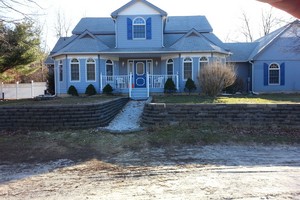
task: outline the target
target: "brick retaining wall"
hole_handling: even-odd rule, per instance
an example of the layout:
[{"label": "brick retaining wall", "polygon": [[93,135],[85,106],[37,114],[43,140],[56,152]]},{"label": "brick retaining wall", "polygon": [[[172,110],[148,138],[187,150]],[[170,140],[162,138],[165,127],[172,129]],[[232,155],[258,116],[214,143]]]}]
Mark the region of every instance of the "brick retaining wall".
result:
[{"label": "brick retaining wall", "polygon": [[199,124],[204,123],[238,126],[260,126],[293,127],[300,127],[300,104],[175,104],[153,103],[145,104],[144,112],[142,118],[142,124],[146,126],[163,126],[172,124],[185,123]]},{"label": "brick retaining wall", "polygon": [[101,127],[108,125],[110,121],[114,118],[129,100],[128,98],[118,98],[118,99],[106,102],[96,103],[92,104],[72,105],[55,105],[41,106],[37,105],[27,106],[4,106],[0,107],[0,129],[44,129],[42,130],[51,129],[79,129]]}]

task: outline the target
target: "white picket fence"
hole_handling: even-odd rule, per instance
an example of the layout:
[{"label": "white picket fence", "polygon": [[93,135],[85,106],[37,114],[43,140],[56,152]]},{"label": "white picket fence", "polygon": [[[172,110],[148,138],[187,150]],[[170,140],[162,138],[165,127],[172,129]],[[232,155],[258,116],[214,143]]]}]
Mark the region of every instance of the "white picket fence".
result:
[{"label": "white picket fence", "polygon": [[33,81],[30,83],[20,83],[18,82],[14,84],[7,84],[1,83],[0,86],[0,99],[22,99],[33,98],[40,95],[43,95],[45,90],[47,89],[47,85],[46,82],[33,82]]}]

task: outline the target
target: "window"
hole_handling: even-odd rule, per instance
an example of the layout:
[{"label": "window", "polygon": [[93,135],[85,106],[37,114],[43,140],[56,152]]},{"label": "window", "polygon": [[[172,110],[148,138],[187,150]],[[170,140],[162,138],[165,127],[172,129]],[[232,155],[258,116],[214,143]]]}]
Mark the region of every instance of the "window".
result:
[{"label": "window", "polygon": [[106,71],[107,81],[113,81],[113,62],[111,60],[107,60],[106,63]]},{"label": "window", "polygon": [[133,25],[133,38],[136,39],[145,39],[146,37],[146,24],[144,19],[140,17],[139,17],[135,19],[134,18]]},{"label": "window", "polygon": [[136,63],[136,74],[139,75],[144,75],[145,73],[144,68],[145,70],[144,63],[143,62],[140,62]]},{"label": "window", "polygon": [[63,62],[61,59],[59,62],[59,81],[61,81],[62,83],[63,79]]},{"label": "window", "polygon": [[95,72],[96,74],[95,67],[95,60],[91,58],[90,57],[87,61],[86,68],[87,77],[87,81],[95,81],[96,79],[96,77]]},{"label": "window", "polygon": [[208,65],[208,58],[206,57],[202,57],[199,59],[199,63],[200,69],[201,69],[206,66]]},{"label": "window", "polygon": [[80,79],[80,71],[79,60],[75,58],[74,57],[71,61],[71,81],[79,81]]},{"label": "window", "polygon": [[269,67],[269,84],[279,84],[280,82],[280,68],[278,64],[273,63],[273,65],[272,63]]},{"label": "window", "polygon": [[173,76],[174,72],[174,63],[172,59],[169,59],[167,62],[167,73],[168,77],[171,76]]},{"label": "window", "polygon": [[190,58],[185,58],[184,61],[183,72],[184,70],[183,77],[184,75],[183,79],[186,80],[189,78],[192,78],[192,59]]}]

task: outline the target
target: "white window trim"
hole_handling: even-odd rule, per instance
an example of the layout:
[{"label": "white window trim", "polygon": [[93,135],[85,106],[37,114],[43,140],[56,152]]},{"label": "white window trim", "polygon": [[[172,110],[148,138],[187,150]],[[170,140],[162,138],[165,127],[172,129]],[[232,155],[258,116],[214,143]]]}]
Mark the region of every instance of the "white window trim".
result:
[{"label": "white window trim", "polygon": [[[58,74],[59,78],[59,82],[63,82],[64,78],[63,79],[63,60],[59,60],[59,65],[58,63],[59,68],[59,72]],[[61,72],[62,70],[62,73],[60,73]]]},{"label": "white window trim", "polygon": [[[207,63],[207,66],[209,64],[209,60],[207,56],[202,56],[199,58],[198,67],[198,73],[200,73],[201,67],[201,63]],[[206,61],[201,61],[202,58],[206,58],[208,60]]]},{"label": "white window trim", "polygon": [[[132,39],[135,40],[146,40],[146,35],[147,34],[146,30],[147,32],[146,27],[146,20],[142,17],[139,16],[139,17],[134,18],[132,22]],[[144,30],[145,36],[144,38],[135,38],[134,30],[134,26],[136,26],[137,25],[143,25],[144,26]],[[134,23],[136,19],[138,19],[139,18],[143,19],[144,23],[145,24],[136,24]]]},{"label": "white window trim", "polygon": [[[168,64],[172,64],[172,71],[173,71],[172,75],[176,74],[174,72],[174,60],[170,58],[171,59],[167,59],[166,62],[166,73],[168,76]],[[171,63],[167,61],[172,60],[172,63]]]},{"label": "white window trim", "polygon": [[[146,74],[145,67],[145,63],[141,61],[139,62],[140,61],[136,62],[135,67],[136,75],[141,76],[145,75]],[[139,63],[143,64],[143,73],[141,74],[139,74],[137,69],[138,65],[139,64],[141,64]]]},{"label": "white window trim", "polygon": [[108,76],[107,73],[107,64],[108,66],[107,61],[108,61],[110,60],[112,63],[108,65],[112,66],[112,76],[114,76],[114,61],[109,59],[107,60],[106,59],[105,66],[105,75]]},{"label": "white window trim", "polygon": [[[184,78],[184,64],[186,63],[192,63],[192,67],[191,65],[192,70],[192,74],[191,77],[192,75],[191,79],[193,79],[194,75],[193,64],[193,58],[191,57],[185,57],[184,59],[183,57],[182,68],[182,77],[183,81],[187,81],[188,80]],[[187,58],[191,59],[191,62],[189,61],[190,62],[185,62],[185,59],[189,59]]]},{"label": "white window trim", "polygon": [[[69,72],[70,71],[69,75],[70,77],[70,82],[80,82],[81,80],[80,64],[80,60],[77,58],[72,58],[70,61],[69,70],[70,68]],[[79,80],[72,80],[72,67],[71,69],[72,64],[78,64],[79,70]],[[72,61],[73,59],[77,59],[79,61],[77,63],[73,63]]]},{"label": "white window trim", "polygon": [[[96,63],[95,59],[91,58],[89,58],[87,59],[86,60],[86,65],[84,66],[86,66],[85,70],[86,76],[86,82],[96,82],[96,73],[97,75],[96,70]],[[88,64],[93,64],[94,66],[94,70],[95,72],[94,71],[95,79],[93,80],[88,80],[88,69],[87,68]],[[91,59],[94,61],[92,62],[88,62],[89,59]]]},{"label": "white window trim", "polygon": [[[280,78],[281,74],[280,65],[277,63],[271,63],[268,67],[268,85],[275,86],[276,86],[280,85],[281,77]],[[270,71],[273,69],[270,69],[271,65],[273,65],[274,64],[278,66],[278,69],[275,70],[278,70],[279,74],[278,72],[279,75],[278,76],[278,83],[270,83]]]}]

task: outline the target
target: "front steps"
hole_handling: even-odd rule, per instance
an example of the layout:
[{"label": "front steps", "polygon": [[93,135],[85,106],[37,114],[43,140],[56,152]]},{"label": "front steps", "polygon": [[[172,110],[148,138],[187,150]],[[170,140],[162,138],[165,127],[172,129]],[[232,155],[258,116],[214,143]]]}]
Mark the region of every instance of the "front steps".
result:
[{"label": "front steps", "polygon": [[136,100],[144,100],[148,99],[148,97],[147,88],[133,88],[131,94],[131,99]]}]

